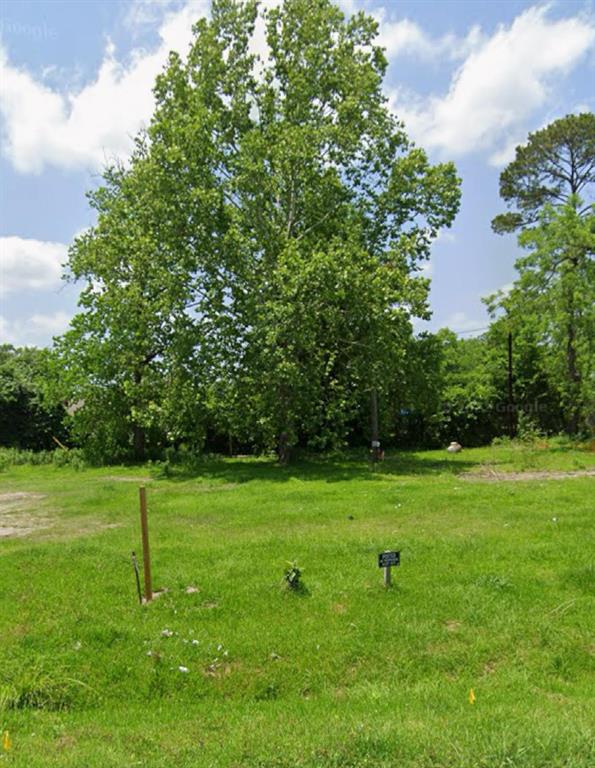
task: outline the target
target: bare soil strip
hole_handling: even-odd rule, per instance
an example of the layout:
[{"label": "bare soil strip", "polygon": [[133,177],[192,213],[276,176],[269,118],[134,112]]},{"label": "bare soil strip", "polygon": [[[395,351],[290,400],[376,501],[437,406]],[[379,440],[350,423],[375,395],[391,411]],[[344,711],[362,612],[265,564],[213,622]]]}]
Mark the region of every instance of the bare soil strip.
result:
[{"label": "bare soil strip", "polygon": [[10,493],[0,494],[0,538],[25,536],[38,530],[49,527],[50,523],[48,518],[33,512],[38,502],[45,496],[37,493],[17,492],[19,493]]},{"label": "bare soil strip", "polygon": [[516,482],[542,480],[557,480],[581,477],[595,477],[595,468],[572,471],[536,471],[514,472],[497,472],[491,469],[484,469],[477,472],[470,472],[461,474],[460,477],[468,481],[489,482]]},{"label": "bare soil strip", "polygon": [[153,478],[148,476],[130,476],[110,475],[103,478],[107,481],[126,482],[133,482],[143,484],[151,482]]},{"label": "bare soil strip", "polygon": [[69,538],[94,534],[110,529],[120,527],[121,523],[107,523],[88,517],[84,517],[65,520],[42,513],[39,502],[47,497],[43,494],[26,492],[16,492],[0,494],[0,540],[4,539],[22,537],[37,533],[43,538],[49,536],[53,538],[65,536]]}]

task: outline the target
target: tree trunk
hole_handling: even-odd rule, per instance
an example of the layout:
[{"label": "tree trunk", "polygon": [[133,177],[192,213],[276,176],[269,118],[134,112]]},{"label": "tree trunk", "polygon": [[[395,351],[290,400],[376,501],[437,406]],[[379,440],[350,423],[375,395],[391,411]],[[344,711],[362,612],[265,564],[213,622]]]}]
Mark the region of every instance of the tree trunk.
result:
[{"label": "tree trunk", "polygon": [[[566,359],[568,396],[567,405],[568,409],[567,416],[567,431],[569,435],[576,435],[579,429],[581,409],[580,398],[580,387],[581,377],[578,364],[576,330],[576,316],[574,290],[574,283],[567,287],[566,299],[567,303],[566,318]],[[578,268],[578,258],[571,258],[571,262],[575,275]]]},{"label": "tree trunk", "polygon": [[516,435],[516,417],[514,400],[513,381],[513,345],[512,334],[510,331],[508,334],[508,413],[508,425],[509,437],[512,438]]},{"label": "tree trunk", "polygon": [[577,363],[576,338],[576,330],[572,319],[568,321],[567,334],[567,347],[566,351],[567,373],[569,388],[569,396],[567,430],[569,435],[576,435],[579,429],[580,415],[580,374]]},{"label": "tree trunk", "polygon": [[[293,425],[293,418],[291,406],[292,401],[290,388],[287,382],[282,380],[277,384],[277,394],[278,412],[281,418],[277,422],[280,429],[277,440],[277,450],[278,460],[280,465],[286,465],[290,462],[291,446],[290,436],[294,436]],[[286,347],[285,343],[281,341],[281,347]]]},{"label": "tree trunk", "polygon": [[370,410],[371,432],[371,452],[372,460],[375,462],[379,461],[382,457],[382,453],[380,445],[379,436],[378,400],[377,389],[373,388],[370,395]]},{"label": "tree trunk", "polygon": [[145,460],[146,444],[145,432],[144,428],[135,424],[133,426],[133,439],[134,455],[136,460],[141,461]]},{"label": "tree trunk", "polygon": [[290,457],[290,452],[289,437],[288,432],[284,431],[279,434],[277,451],[278,455],[278,460],[281,465],[287,465],[289,461]]},{"label": "tree trunk", "polygon": [[[145,429],[141,426],[137,424],[133,424],[132,428],[133,430],[133,444],[134,456],[137,461],[145,461],[146,442]],[[142,372],[138,368],[134,373],[134,382],[137,392],[142,380]]]}]

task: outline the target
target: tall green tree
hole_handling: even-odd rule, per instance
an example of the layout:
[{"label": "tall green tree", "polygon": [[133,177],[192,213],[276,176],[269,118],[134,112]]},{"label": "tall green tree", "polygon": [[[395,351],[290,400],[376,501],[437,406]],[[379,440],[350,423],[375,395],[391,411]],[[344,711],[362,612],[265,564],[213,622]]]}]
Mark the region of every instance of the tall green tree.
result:
[{"label": "tall green tree", "polygon": [[434,334],[424,333],[410,341],[402,376],[391,395],[391,400],[394,405],[395,436],[397,444],[424,447],[444,447],[454,439],[466,446],[484,445],[506,430],[506,362],[499,353],[501,348],[487,334],[473,338],[460,337],[445,327]]},{"label": "tall green tree", "polygon": [[595,174],[595,114],[586,114],[570,115],[529,136],[527,143],[517,148],[515,160],[500,174],[500,194],[513,210],[495,217],[491,225],[497,233],[520,231],[519,243],[529,254],[516,261],[519,277],[510,296],[491,299],[492,308],[503,307],[518,324],[531,313],[540,318],[542,341],[551,347],[552,372],[565,409],[567,430],[575,434],[590,409],[592,371],[592,304],[594,296],[593,245]]},{"label": "tall green tree", "polygon": [[595,321],[595,206],[587,213],[580,213],[584,208],[580,199],[572,197],[562,206],[546,205],[536,226],[526,229],[519,237],[519,243],[528,252],[515,262],[519,275],[510,292],[491,297],[491,310],[504,309],[508,325],[516,335],[526,336],[526,327],[530,325],[535,343],[543,349],[540,353],[549,383],[558,392],[565,417],[566,430],[571,434],[594,425],[594,392],[593,388]]},{"label": "tall green tree", "polygon": [[430,165],[424,152],[410,144],[400,123],[391,115],[381,89],[387,61],[376,43],[377,22],[361,13],[347,19],[329,0],[290,0],[262,14],[266,30],[267,55],[259,63],[249,49],[258,12],[256,4],[221,0],[213,3],[211,21],[200,20],[187,62],[175,56],[157,84],[157,111],[150,130],[152,149],[178,179],[183,211],[201,221],[205,199],[217,201],[221,214],[208,247],[218,265],[225,300],[219,306],[217,350],[222,367],[213,393],[221,413],[227,415],[229,430],[242,429],[267,442],[295,443],[301,436],[339,438],[357,403],[373,387],[382,387],[402,357],[404,330],[411,315],[425,315],[428,284],[417,273],[439,229],[451,223],[459,205],[459,184],[453,164]]},{"label": "tall green tree", "polygon": [[577,203],[581,198],[585,203],[579,210],[579,214],[587,214],[594,199],[595,171],[595,116],[592,112],[578,115],[570,115],[555,121],[546,127],[529,135],[526,143],[516,148],[515,158],[502,172],[500,178],[500,196],[511,210],[495,217],[492,222],[493,230],[499,234],[521,230],[536,223],[547,204],[557,206],[567,203],[571,198]]},{"label": "tall green tree", "polygon": [[[506,417],[500,424],[501,432],[506,426],[509,434],[511,421],[514,431],[521,435],[531,433],[555,434],[564,430],[567,424],[561,400],[560,385],[560,376],[553,376],[552,353],[556,351],[548,341],[544,333],[543,312],[536,312],[536,307],[530,310],[525,305],[525,309],[514,314],[503,312],[491,324],[486,334],[487,354],[484,364],[492,379],[499,394],[499,408]],[[509,371],[508,338],[510,332],[512,336],[512,404],[508,400],[508,381]],[[508,410],[512,405],[512,419]]]},{"label": "tall green tree", "polygon": [[[205,423],[262,448],[277,444],[284,455],[299,441],[320,446],[344,440],[349,422],[373,387],[382,390],[401,363],[411,331],[410,317],[427,315],[428,281],[421,276],[421,266],[439,229],[450,225],[459,206],[459,184],[453,164],[430,165],[424,151],[411,144],[381,93],[387,62],[376,42],[377,23],[361,12],[348,19],[330,0],[288,0],[267,12],[252,1],[214,0],[210,19],[199,19],[187,58],[172,53],[155,86],[156,112],[127,169],[107,169],[103,186],[89,197],[98,215],[96,226],[76,240],[69,257],[70,276],[86,283],[72,328],[59,344],[71,398],[85,404],[76,417],[81,433],[100,446],[108,438],[96,414],[113,414],[112,442],[143,456],[147,434],[156,442],[186,437]],[[259,13],[265,29],[266,49],[259,58],[252,49]]]},{"label": "tall green tree", "polygon": [[55,377],[57,396],[77,405],[72,416],[74,433],[95,460],[133,455],[139,459],[145,458],[148,435],[153,449],[180,436],[195,437],[200,430],[201,397],[195,357],[200,326],[190,315],[207,298],[196,284],[196,253],[190,254],[180,246],[174,233],[176,219],[172,197],[163,194],[163,180],[144,143],[140,140],[129,169],[110,168],[104,173],[104,185],[89,195],[90,205],[97,211],[97,223],[76,239],[68,255],[68,279],[84,283],[79,300],[80,311],[73,319],[70,330],[56,343],[56,363],[63,375]]},{"label": "tall green tree", "polygon": [[454,439],[467,446],[487,444],[495,435],[501,434],[504,423],[503,394],[498,388],[490,363],[489,349],[485,337],[459,338],[450,330],[444,328],[436,334],[442,344],[442,359],[440,369],[442,384],[439,407],[430,422],[429,436],[443,445]]}]

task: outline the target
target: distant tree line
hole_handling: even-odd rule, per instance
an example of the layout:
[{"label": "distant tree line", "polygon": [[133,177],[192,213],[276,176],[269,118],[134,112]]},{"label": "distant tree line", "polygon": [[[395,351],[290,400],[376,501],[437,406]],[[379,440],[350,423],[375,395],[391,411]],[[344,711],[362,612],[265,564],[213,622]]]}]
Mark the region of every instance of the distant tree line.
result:
[{"label": "distant tree line", "polygon": [[[363,12],[348,18],[328,0],[288,0],[272,10],[259,10],[254,2],[215,1],[210,20],[199,20],[187,60],[173,54],[155,86],[156,109],[147,131],[139,135],[130,164],[106,168],[101,186],[88,195],[97,223],[75,240],[68,255],[68,278],[83,284],[77,316],[51,352],[2,349],[1,443],[48,448],[56,439],[83,447],[90,460],[103,461],[159,456],[167,446],[237,452],[276,450],[284,461],[295,447],[323,450],[369,442],[371,393],[379,404],[380,437],[385,445],[437,446],[453,439],[473,446],[516,431],[588,433],[593,413],[594,237],[595,124],[593,115],[569,116],[530,136],[501,177],[501,196],[511,210],[493,220],[496,232],[517,232],[524,251],[512,291],[488,299],[494,322],[481,338],[459,338],[448,330],[414,336],[413,319],[428,318],[429,281],[421,271],[440,229],[451,225],[460,205],[460,182],[452,163],[430,164],[423,150],[413,145],[389,109],[381,88],[388,63],[376,43],[377,23]],[[249,46],[259,12],[264,16],[269,56],[258,61]]]},{"label": "distant tree line", "polygon": [[[380,438],[386,447],[419,448],[443,447],[454,438],[468,447],[489,444],[494,438],[511,435],[524,437],[542,436],[568,432],[568,414],[564,407],[563,382],[558,381],[550,360],[552,350],[538,343],[531,323],[513,336],[513,401],[508,400],[508,325],[504,318],[493,322],[487,332],[474,338],[459,337],[449,329],[409,337],[400,371],[387,384],[380,399]],[[134,459],[133,433],[129,425],[118,425],[110,411],[97,417],[97,434],[103,435],[114,429],[121,442],[107,440],[102,451],[96,438],[86,438],[93,428],[84,413],[84,407],[69,416],[64,404],[55,404],[54,393],[59,384],[50,378],[56,375],[56,358],[46,350],[19,349],[0,347],[0,432],[2,445],[39,450],[56,448],[56,439],[69,446],[82,445],[89,459],[98,462]],[[242,453],[266,451],[276,446],[221,429],[221,415],[214,409],[204,408],[200,422],[188,423],[187,431],[174,440],[156,428],[150,432],[146,447],[146,457],[159,458],[168,446],[182,447],[195,451]],[[341,442],[323,445],[318,442],[319,435],[300,434],[297,445],[310,450],[333,447],[363,447],[370,443],[369,400],[363,396]],[[586,420],[575,435],[585,437],[592,434],[592,425]]]}]

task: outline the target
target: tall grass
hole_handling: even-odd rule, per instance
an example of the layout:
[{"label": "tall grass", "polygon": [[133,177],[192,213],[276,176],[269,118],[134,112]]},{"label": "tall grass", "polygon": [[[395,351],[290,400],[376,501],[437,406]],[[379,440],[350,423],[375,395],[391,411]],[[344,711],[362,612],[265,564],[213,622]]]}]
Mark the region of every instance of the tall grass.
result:
[{"label": "tall grass", "polygon": [[74,468],[79,469],[85,466],[85,461],[83,457],[83,453],[79,448],[67,449],[57,448],[53,450],[36,451],[24,449],[0,447],[0,471],[12,466],[20,466],[27,465],[32,466],[53,465],[59,467],[70,466]]}]

